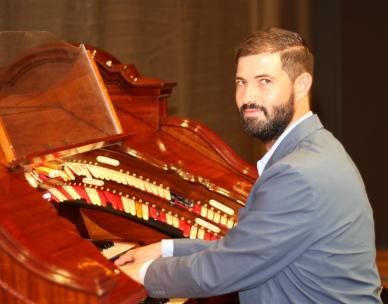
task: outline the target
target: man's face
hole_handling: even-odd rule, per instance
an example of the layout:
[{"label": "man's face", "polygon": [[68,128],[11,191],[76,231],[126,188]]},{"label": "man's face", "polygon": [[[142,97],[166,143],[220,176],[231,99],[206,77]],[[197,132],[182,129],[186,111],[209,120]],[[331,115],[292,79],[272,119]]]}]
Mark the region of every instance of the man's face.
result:
[{"label": "man's face", "polygon": [[260,54],[242,57],[238,60],[236,76],[236,102],[239,109],[244,129],[248,134],[258,138],[264,142],[268,142],[277,139],[290,123],[293,118],[295,110],[295,104],[292,83],[287,74],[281,67],[281,61],[278,53],[264,53]]}]

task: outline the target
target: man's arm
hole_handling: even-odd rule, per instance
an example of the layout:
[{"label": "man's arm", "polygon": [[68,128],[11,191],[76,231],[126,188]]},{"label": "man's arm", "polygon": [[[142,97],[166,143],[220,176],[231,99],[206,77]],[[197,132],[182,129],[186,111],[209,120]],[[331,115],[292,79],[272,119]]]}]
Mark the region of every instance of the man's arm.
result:
[{"label": "man's arm", "polygon": [[266,281],[282,270],[297,258],[313,243],[315,236],[314,222],[315,224],[313,198],[309,183],[298,172],[287,167],[278,167],[272,166],[254,191],[254,203],[248,208],[241,211],[238,224],[227,233],[224,238],[212,242],[202,250],[187,256],[171,257],[156,260],[150,264],[145,276],[145,287],[151,296],[160,297],[206,297],[255,287]]},{"label": "man's arm", "polygon": [[121,266],[127,263],[143,263],[150,260],[154,260],[160,257],[177,256],[182,256],[191,254],[205,249],[211,245],[213,241],[209,241],[186,239],[169,239],[165,240],[141,247],[135,248],[127,252],[114,261],[117,266]]},{"label": "man's arm", "polygon": [[206,249],[211,246],[211,244],[215,242],[216,241],[208,241],[196,239],[174,239],[173,242],[173,256],[186,256]]},{"label": "man's arm", "polygon": [[186,255],[205,249],[213,242],[211,241],[207,241],[184,239],[178,239],[174,240],[170,239],[166,239],[166,240],[130,250],[118,258],[113,262],[123,271],[133,279],[142,284],[144,284],[144,278],[150,264],[156,259],[160,257],[166,257],[173,256],[174,254],[179,256]]}]

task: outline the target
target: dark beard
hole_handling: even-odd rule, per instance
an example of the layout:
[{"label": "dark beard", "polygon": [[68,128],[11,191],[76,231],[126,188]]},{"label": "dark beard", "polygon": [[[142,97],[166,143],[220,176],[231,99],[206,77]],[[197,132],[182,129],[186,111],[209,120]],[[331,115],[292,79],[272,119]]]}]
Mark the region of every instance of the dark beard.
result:
[{"label": "dark beard", "polygon": [[[268,111],[264,107],[254,104],[245,104],[240,108],[240,112],[243,128],[245,132],[249,135],[259,139],[265,143],[270,141],[275,140],[282,134],[291,121],[295,112],[294,107],[294,96],[292,93],[290,97],[286,104],[280,106],[274,107],[273,117],[269,117]],[[244,111],[247,109],[260,109],[268,120],[264,122],[259,121],[255,118],[244,118]]]}]

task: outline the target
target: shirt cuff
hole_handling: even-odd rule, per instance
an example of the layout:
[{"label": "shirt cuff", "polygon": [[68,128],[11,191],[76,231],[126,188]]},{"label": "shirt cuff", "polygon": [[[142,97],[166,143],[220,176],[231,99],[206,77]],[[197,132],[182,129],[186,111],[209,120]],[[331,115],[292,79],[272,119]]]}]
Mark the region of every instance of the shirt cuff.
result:
[{"label": "shirt cuff", "polygon": [[163,239],[161,242],[161,253],[162,257],[169,257],[173,256],[173,254],[174,244],[172,239]]},{"label": "shirt cuff", "polygon": [[154,260],[150,260],[144,263],[143,264],[139,269],[138,274],[139,279],[142,285],[144,285],[144,281],[146,272],[149,266]]}]

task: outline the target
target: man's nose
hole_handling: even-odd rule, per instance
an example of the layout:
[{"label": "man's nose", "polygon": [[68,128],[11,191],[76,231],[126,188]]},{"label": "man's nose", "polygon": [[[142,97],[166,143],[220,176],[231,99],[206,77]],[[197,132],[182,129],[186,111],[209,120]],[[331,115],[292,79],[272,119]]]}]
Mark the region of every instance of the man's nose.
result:
[{"label": "man's nose", "polygon": [[242,102],[245,104],[253,103],[257,102],[257,101],[259,97],[259,93],[257,89],[254,84],[247,84],[246,89],[245,87],[244,93],[242,97]]}]

